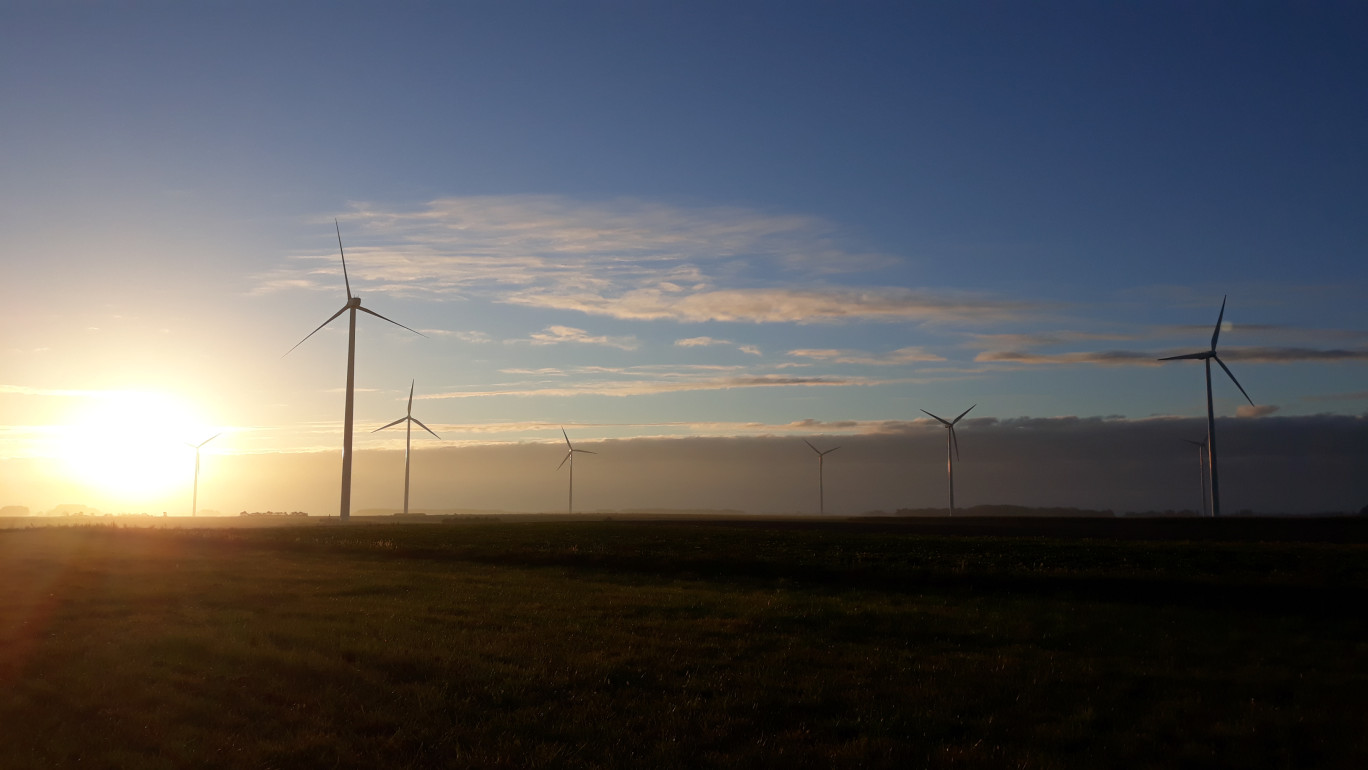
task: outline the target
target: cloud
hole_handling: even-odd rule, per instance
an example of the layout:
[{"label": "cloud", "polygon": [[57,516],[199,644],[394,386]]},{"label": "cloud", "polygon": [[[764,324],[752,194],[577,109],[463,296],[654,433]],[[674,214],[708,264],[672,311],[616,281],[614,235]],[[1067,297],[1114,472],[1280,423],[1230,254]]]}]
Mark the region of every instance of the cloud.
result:
[{"label": "cloud", "polygon": [[1279,411],[1280,407],[1273,405],[1252,405],[1244,404],[1237,407],[1236,413],[1237,417],[1246,418],[1256,418],[1269,416]]},{"label": "cloud", "polygon": [[561,397],[591,395],[610,396],[632,396],[682,392],[774,387],[864,387],[905,382],[902,380],[881,380],[853,377],[795,377],[771,374],[719,377],[685,377],[648,380],[589,381],[557,387],[510,387],[503,389],[487,389],[476,391],[458,391],[418,396],[427,399],[465,398],[500,396],[554,396]]},{"label": "cloud", "polygon": [[750,345],[741,345],[729,340],[715,338],[704,336],[675,340],[675,346],[684,347],[733,346],[741,352],[757,356],[764,356],[758,346]]},{"label": "cloud", "polygon": [[478,344],[488,343],[493,340],[487,333],[478,331],[446,330],[438,329],[419,329],[420,332],[430,337],[449,337],[461,340],[466,342]]},{"label": "cloud", "polygon": [[1353,400],[1368,400],[1368,391],[1358,391],[1356,392],[1335,393],[1309,396],[1303,396],[1304,400],[1315,402]]},{"label": "cloud", "polygon": [[671,320],[683,322],[832,323],[859,321],[892,322],[949,322],[974,323],[1016,321],[1042,309],[1042,304],[951,292],[892,288],[831,288],[815,289],[768,288],[703,291],[685,294],[668,294],[657,289],[638,289],[619,293],[527,291],[509,295],[508,302],[542,308],[567,310],[628,320]]},{"label": "cloud", "polygon": [[[1021,351],[987,351],[979,353],[974,360],[980,362],[1007,362],[1025,364],[1091,364],[1115,366],[1158,366],[1161,358],[1195,351],[1166,351],[1156,352],[1113,350],[1109,351],[1057,353],[1032,353]],[[1219,349],[1222,359],[1230,362],[1254,363],[1349,362],[1368,361],[1368,350],[1321,350],[1308,348],[1272,347],[1231,347]]]},{"label": "cloud", "polygon": [[701,336],[676,340],[673,345],[681,347],[701,347],[721,345],[733,345],[734,343],[729,340],[716,339],[711,337]]},{"label": "cloud", "polygon": [[[1182,440],[1206,435],[1205,418],[1116,419],[1099,417],[1026,418],[966,420],[959,431],[961,457],[955,466],[957,504],[967,507],[982,504],[1050,505],[1128,511],[1199,509],[1202,493],[1195,454]],[[613,426],[569,428],[578,443],[599,452],[597,464],[586,463],[585,509],[724,508],[761,512],[816,511],[817,494],[811,452],[797,439],[821,434],[857,421],[801,421],[757,428],[758,435],[613,438]],[[1265,512],[1356,511],[1368,502],[1368,476],[1359,471],[1368,463],[1368,417],[1324,416],[1272,417],[1256,420],[1218,419],[1223,509],[1231,514],[1247,508]],[[551,472],[564,450],[557,427],[529,421],[537,440],[516,442],[496,432],[483,437],[479,446],[449,447],[421,445],[425,495],[451,506],[546,512],[564,504],[564,478]],[[945,506],[945,442],[942,428],[910,421],[899,426],[840,437],[841,451],[829,457],[825,469],[826,508],[842,514]],[[228,511],[251,506],[251,500],[282,500],[288,507],[323,512],[336,509],[335,487],[297,482],[336,472],[335,446],[332,454],[224,457],[221,471],[244,481],[229,491],[243,502],[215,504]],[[357,508],[392,505],[395,473],[402,472],[402,451],[359,451],[353,496]],[[546,474],[528,474],[528,467],[546,467]]]},{"label": "cloud", "polygon": [[974,360],[978,362],[1007,362],[1023,364],[1092,364],[1116,366],[1123,365],[1132,365],[1155,366],[1160,365],[1155,354],[1146,352],[1124,351],[1111,351],[1041,354],[1018,351],[986,351],[978,354]]},{"label": "cloud", "polygon": [[1137,339],[1140,335],[1123,333],[1098,333],[1071,331],[1054,331],[1050,332],[1026,333],[969,334],[969,344],[977,346],[989,346],[1017,351],[1029,348],[1053,346],[1079,342],[1102,341],[1113,341]]},{"label": "cloud", "polygon": [[615,337],[591,335],[583,329],[559,325],[548,326],[544,331],[529,335],[533,345],[549,345],[567,343],[599,345],[618,348],[624,350],[636,350],[640,344],[634,336]]},{"label": "cloud", "polygon": [[1224,360],[1254,363],[1328,362],[1357,361],[1368,361],[1368,349],[1331,349],[1327,350],[1299,347],[1234,347],[1227,349],[1223,348],[1218,351]]},{"label": "cloud", "polygon": [[[634,320],[733,321],[760,323],[834,323],[859,320],[897,322],[968,322],[1014,320],[1039,312],[1041,305],[961,292],[879,286],[834,286],[798,289],[839,275],[873,271],[896,264],[897,260],[856,247],[851,236],[821,218],[734,207],[683,207],[632,200],[580,201],[558,196],[487,196],[439,199],[412,209],[388,209],[362,204],[341,219],[351,225],[347,258],[353,287],[360,295],[373,292],[432,299],[477,296],[493,301]],[[305,288],[335,293],[342,277],[338,257],[322,242],[318,252],[292,255],[282,267],[256,277],[253,294]],[[770,286],[736,287],[740,276],[773,275]]]},{"label": "cloud", "polygon": [[789,351],[788,355],[819,360],[832,363],[881,366],[890,365],[901,365],[922,362],[945,361],[943,357],[927,352],[918,347],[905,347],[890,352],[878,354],[855,350],[831,349],[798,349]]}]

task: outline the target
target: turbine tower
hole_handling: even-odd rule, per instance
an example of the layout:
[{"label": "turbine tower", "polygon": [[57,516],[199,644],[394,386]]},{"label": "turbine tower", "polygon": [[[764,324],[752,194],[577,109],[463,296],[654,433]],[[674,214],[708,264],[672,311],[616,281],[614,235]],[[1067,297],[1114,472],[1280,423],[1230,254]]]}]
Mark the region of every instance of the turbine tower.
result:
[{"label": "turbine tower", "polygon": [[953,460],[959,456],[957,438],[954,427],[968,412],[975,408],[976,404],[966,410],[953,420],[947,421],[925,410],[921,410],[944,425],[947,429],[947,465],[950,515],[954,516],[954,508]]},{"label": "turbine tower", "polygon": [[1205,457],[1207,445],[1207,440],[1197,441],[1184,439],[1184,442],[1197,447],[1199,463],[1199,475],[1201,484],[1202,496],[1202,506],[1201,513],[1203,517],[1209,516],[1208,499],[1208,482]]},{"label": "turbine tower", "polygon": [[438,435],[420,421],[411,416],[415,382],[411,380],[411,386],[406,416],[385,425],[371,432],[377,432],[401,423],[406,423],[405,465],[404,486],[404,508],[403,512],[406,516],[409,511],[410,465],[410,455],[411,433],[412,426],[416,424],[429,433],[440,440]]},{"label": "turbine tower", "polygon": [[570,463],[569,476],[569,485],[568,512],[573,514],[573,479],[574,455],[578,453],[593,454],[597,453],[587,450],[575,449],[571,444],[563,427],[562,428],[563,436],[567,445],[567,453],[558,467],[558,470],[565,465],[567,461]]},{"label": "turbine tower", "polygon": [[823,468],[825,455],[835,451],[840,448],[839,446],[822,452],[804,438],[804,442],[819,456],[819,515],[824,515],[824,470]]},{"label": "turbine tower", "polygon": [[1205,370],[1208,432],[1206,441],[1207,445],[1207,466],[1210,479],[1210,493],[1212,517],[1220,516],[1220,500],[1218,478],[1217,452],[1211,382],[1211,361],[1215,360],[1230,378],[1251,405],[1255,404],[1230,370],[1218,356],[1216,350],[1218,338],[1221,328],[1226,298],[1224,297],[1212,337],[1209,350],[1188,354],[1157,359],[1161,361],[1180,360],[1202,360],[1205,364]]},{"label": "turbine tower", "polygon": [[352,450],[353,438],[354,375],[357,310],[369,314],[421,336],[425,335],[362,306],[360,297],[351,294],[340,232],[340,228],[335,221],[347,296],[346,304],[288,351],[287,355],[304,342],[345,312],[349,314],[348,348],[344,416],[344,433],[340,503],[340,519],[348,521],[350,514]]},{"label": "turbine tower", "polygon": [[186,444],[195,450],[195,467],[193,491],[192,502],[192,517],[197,516],[197,497],[198,479],[200,468],[200,449],[205,445],[218,437],[222,433],[219,433],[197,444]]}]

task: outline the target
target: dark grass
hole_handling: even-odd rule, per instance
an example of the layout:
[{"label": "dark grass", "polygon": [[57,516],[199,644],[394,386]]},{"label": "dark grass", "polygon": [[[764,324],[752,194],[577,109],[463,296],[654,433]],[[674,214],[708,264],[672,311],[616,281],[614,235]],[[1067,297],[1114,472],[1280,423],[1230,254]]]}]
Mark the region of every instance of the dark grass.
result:
[{"label": "dark grass", "polygon": [[1155,541],[982,527],[972,535],[889,523],[577,522],[319,526],[255,530],[159,530],[105,527],[0,531],[0,767],[1098,767],[1368,767],[1368,550],[1359,538],[1214,536],[1198,521],[1189,540],[1175,527]]}]

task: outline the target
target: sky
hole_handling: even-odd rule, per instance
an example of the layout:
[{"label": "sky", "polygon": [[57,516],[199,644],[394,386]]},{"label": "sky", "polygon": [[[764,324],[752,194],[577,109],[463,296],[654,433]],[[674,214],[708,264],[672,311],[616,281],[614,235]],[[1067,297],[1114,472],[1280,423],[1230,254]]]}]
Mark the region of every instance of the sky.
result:
[{"label": "sky", "polygon": [[346,348],[345,316],[290,350],[346,302],[337,230],[345,248],[350,286],[366,307],[419,333],[362,314],[357,329],[355,509],[397,509],[402,498],[403,430],[371,431],[404,415],[411,382],[414,415],[441,437],[414,435],[414,506],[554,511],[565,505],[562,426],[579,448],[576,507],[815,511],[816,446],[843,446],[826,460],[828,513],[945,505],[945,431],[920,410],[951,417],[976,404],[958,427],[957,504],[1077,505],[1133,511],[1197,505],[1195,460],[1182,440],[1205,436],[1202,364],[1154,359],[1206,349],[1226,296],[1219,351],[1254,405],[1218,370],[1213,381],[1226,508],[1265,511],[1357,510],[1368,503],[1368,258],[1368,9],[1358,3],[298,2],[0,2],[0,299],[0,505],[184,512],[191,500],[196,444],[217,435],[201,452],[200,506],[217,510],[337,510]]}]

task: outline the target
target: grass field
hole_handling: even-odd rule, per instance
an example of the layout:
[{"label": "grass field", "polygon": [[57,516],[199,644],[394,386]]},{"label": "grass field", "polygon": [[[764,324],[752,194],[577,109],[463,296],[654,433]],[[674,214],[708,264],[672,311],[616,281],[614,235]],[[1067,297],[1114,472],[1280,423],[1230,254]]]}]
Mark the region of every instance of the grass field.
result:
[{"label": "grass field", "polygon": [[0,767],[1193,767],[1368,767],[1368,527],[1350,520],[1322,528],[1200,521],[1076,523],[602,521],[598,520],[210,529],[95,526],[0,530]]}]

